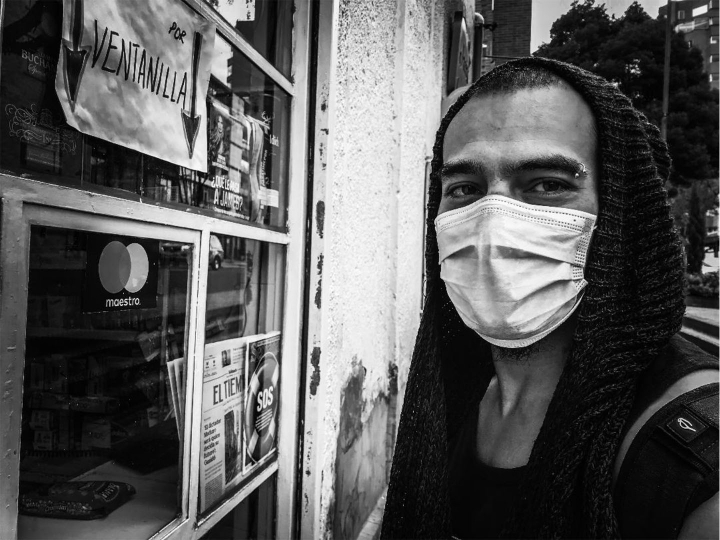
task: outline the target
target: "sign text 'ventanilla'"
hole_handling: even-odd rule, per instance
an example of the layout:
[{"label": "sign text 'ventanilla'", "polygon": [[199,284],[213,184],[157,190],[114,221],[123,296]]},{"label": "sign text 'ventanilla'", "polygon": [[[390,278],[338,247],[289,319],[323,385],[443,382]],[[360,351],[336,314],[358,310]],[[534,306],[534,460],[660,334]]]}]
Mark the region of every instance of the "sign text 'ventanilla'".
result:
[{"label": "sign text 'ventanilla'", "polygon": [[125,81],[131,80],[142,88],[180,105],[184,110],[187,95],[188,75],[186,71],[181,74],[176,71],[165,65],[160,56],[155,57],[150,54],[140,44],[127,41],[115,31],[111,30],[106,26],[101,37],[98,31],[98,21],[95,20],[94,28],[95,32],[91,64],[94,69],[98,67],[104,71],[112,73],[119,77],[124,77]]}]

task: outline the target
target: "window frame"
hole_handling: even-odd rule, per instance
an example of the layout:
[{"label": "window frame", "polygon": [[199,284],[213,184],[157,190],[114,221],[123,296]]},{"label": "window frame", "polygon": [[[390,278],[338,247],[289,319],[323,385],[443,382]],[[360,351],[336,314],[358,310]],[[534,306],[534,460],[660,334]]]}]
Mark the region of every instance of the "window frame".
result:
[{"label": "window frame", "polygon": [[[291,77],[287,78],[251,47],[247,41],[215,11],[201,0],[180,0],[215,24],[218,32],[252,61],[290,96],[287,230],[283,232],[236,220],[138,201],[109,190],[89,191],[0,173],[0,285],[0,344],[4,349],[0,362],[0,385],[7,390],[0,398],[4,411],[11,411],[9,425],[0,432],[0,472],[6,480],[0,494],[0,518],[4,538],[17,539],[17,498],[19,478],[19,459],[25,339],[29,245],[29,225],[25,209],[38,207],[53,215],[81,217],[80,222],[93,224],[129,222],[149,230],[179,231],[196,236],[189,288],[188,347],[188,367],[185,437],[185,452],[183,456],[181,515],[154,535],[153,539],[200,538],[265,481],[277,473],[275,535],[279,538],[295,537],[297,462],[297,442],[299,425],[301,342],[304,276],[307,152],[310,2],[296,0],[293,21]],[[208,261],[206,255],[213,232],[286,246],[282,325],[282,376],[277,457],[260,469],[235,492],[204,517],[198,511],[199,481],[199,463],[201,458],[202,374],[206,304]],[[0,5],[0,38],[5,6]]]}]

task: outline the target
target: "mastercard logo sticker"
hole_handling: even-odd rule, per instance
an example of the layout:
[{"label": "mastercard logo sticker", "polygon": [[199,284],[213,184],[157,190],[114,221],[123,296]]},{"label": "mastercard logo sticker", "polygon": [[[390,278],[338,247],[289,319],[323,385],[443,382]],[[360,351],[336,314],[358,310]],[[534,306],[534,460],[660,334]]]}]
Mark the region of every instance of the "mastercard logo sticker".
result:
[{"label": "mastercard logo sticker", "polygon": [[147,281],[150,266],[146,250],[139,243],[133,243],[126,246],[118,241],[112,241],[106,245],[100,256],[98,266],[100,282],[107,293],[116,294],[124,289],[130,293],[136,293],[141,290]]}]

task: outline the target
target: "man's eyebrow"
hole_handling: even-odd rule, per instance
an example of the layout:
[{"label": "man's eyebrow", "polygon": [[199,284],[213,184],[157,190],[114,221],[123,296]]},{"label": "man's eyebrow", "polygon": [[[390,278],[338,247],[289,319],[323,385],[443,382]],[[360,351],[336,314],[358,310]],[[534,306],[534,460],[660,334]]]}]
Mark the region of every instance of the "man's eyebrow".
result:
[{"label": "man's eyebrow", "polygon": [[507,164],[503,167],[503,172],[518,172],[538,170],[549,170],[565,172],[572,175],[577,175],[581,177],[587,176],[588,171],[585,165],[579,161],[564,155],[558,154],[554,154],[546,156],[540,156],[523,160],[518,162]]},{"label": "man's eyebrow", "polygon": [[480,177],[484,177],[486,173],[486,169],[480,161],[469,159],[462,159],[464,160],[451,161],[444,163],[440,171],[441,179],[461,175],[471,175]]}]

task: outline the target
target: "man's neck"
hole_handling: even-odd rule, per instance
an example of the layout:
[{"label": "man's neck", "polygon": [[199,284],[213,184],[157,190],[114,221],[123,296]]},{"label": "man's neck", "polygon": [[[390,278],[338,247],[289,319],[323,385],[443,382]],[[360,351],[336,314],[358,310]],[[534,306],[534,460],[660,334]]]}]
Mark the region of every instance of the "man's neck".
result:
[{"label": "man's neck", "polygon": [[492,354],[496,375],[491,381],[480,404],[476,452],[479,459],[489,465],[506,468],[518,467],[526,464],[569,354],[574,328],[574,317],[538,343],[523,350],[515,350],[492,347]]},{"label": "man's neck", "polygon": [[492,382],[497,385],[494,406],[498,406],[497,412],[503,417],[523,409],[533,411],[542,406],[543,415],[551,399],[563,370],[570,351],[575,325],[575,317],[573,317],[549,335],[538,342],[523,349],[510,349],[491,346],[493,362],[497,378]]}]

